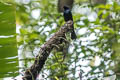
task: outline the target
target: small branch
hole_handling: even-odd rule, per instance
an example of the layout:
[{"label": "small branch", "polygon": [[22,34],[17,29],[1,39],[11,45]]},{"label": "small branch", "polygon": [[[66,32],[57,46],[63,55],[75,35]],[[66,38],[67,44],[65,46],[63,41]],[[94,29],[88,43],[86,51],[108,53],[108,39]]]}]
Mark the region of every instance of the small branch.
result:
[{"label": "small branch", "polygon": [[62,42],[67,42],[65,41],[66,39],[66,38],[65,34],[70,31],[72,30],[73,21],[72,23],[72,21],[68,21],[68,22],[64,24],[65,25],[61,27],[58,32],[56,32],[54,36],[49,39],[41,48],[39,53],[36,58],[33,65],[28,69],[26,70],[24,76],[23,75],[23,80],[36,80],[36,78],[39,73],[43,67],[45,63],[45,62],[47,59],[47,58],[54,47],[56,47],[56,45],[59,46],[57,45],[64,43]]}]

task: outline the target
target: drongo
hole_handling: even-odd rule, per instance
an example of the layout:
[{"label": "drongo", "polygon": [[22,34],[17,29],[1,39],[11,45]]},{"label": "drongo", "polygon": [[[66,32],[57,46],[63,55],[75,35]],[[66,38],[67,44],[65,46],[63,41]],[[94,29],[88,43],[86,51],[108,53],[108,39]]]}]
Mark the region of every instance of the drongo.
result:
[{"label": "drongo", "polygon": [[[64,13],[63,14],[65,22],[69,21],[70,20],[74,21],[73,20],[71,10],[70,11],[69,7],[65,6],[62,8],[64,9]],[[76,39],[77,37],[74,30],[74,25],[73,25],[71,33],[71,39]]]}]

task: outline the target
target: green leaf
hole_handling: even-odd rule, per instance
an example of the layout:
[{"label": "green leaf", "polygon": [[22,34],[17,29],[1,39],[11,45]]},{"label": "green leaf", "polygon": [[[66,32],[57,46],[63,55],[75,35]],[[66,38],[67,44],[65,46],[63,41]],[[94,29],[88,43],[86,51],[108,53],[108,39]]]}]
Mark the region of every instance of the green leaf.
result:
[{"label": "green leaf", "polygon": [[14,4],[10,4],[0,3],[0,12],[1,10],[0,17],[0,35],[12,35],[16,33],[16,28],[15,25],[16,27],[15,20],[15,5]]},{"label": "green leaf", "polygon": [[16,28],[15,13],[15,5],[11,3],[1,3],[0,1],[0,78],[9,77],[13,77],[17,75],[18,75],[18,61],[17,52],[17,48],[16,35],[15,37],[16,33]]},{"label": "green leaf", "polygon": [[104,9],[109,9],[113,6],[110,4],[106,4],[108,5],[98,5],[97,8]]},{"label": "green leaf", "polygon": [[14,3],[16,1],[14,0],[0,0],[0,2],[6,3],[10,2]]},{"label": "green leaf", "polygon": [[103,17],[101,18],[106,19],[109,15],[111,13],[107,12],[101,16]]}]

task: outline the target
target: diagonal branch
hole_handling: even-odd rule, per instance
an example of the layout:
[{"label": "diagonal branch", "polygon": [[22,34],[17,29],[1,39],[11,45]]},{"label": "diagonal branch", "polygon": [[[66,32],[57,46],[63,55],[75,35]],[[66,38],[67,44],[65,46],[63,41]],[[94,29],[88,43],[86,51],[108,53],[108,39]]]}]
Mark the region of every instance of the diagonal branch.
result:
[{"label": "diagonal branch", "polygon": [[23,75],[23,80],[36,80],[36,78],[39,73],[43,67],[45,63],[45,62],[47,59],[47,58],[52,50],[52,49],[58,45],[63,43],[63,41],[64,43],[66,38],[65,34],[70,31],[72,30],[73,21],[72,23],[72,21],[68,21],[68,22],[64,24],[65,25],[61,27],[58,32],[55,33],[53,37],[52,37],[42,46],[40,50],[39,55],[37,55],[37,57],[35,59],[34,63],[30,68],[26,70],[24,76]]}]

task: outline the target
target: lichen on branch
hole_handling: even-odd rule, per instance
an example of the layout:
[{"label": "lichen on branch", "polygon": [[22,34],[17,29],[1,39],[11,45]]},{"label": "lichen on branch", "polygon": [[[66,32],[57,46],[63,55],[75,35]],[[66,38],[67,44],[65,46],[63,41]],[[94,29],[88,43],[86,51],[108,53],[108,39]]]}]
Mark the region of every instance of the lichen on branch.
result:
[{"label": "lichen on branch", "polygon": [[30,68],[26,70],[24,76],[23,75],[23,80],[36,80],[36,78],[39,73],[43,67],[45,63],[45,62],[47,59],[49,55],[53,48],[58,47],[59,47],[59,44],[63,44],[62,43],[67,41],[66,38],[65,34],[71,31],[72,30],[73,22],[74,21],[69,20],[71,21],[66,22],[58,31],[59,32],[57,32],[46,42],[45,43],[40,49],[40,51],[38,55],[37,55],[33,64]]}]

